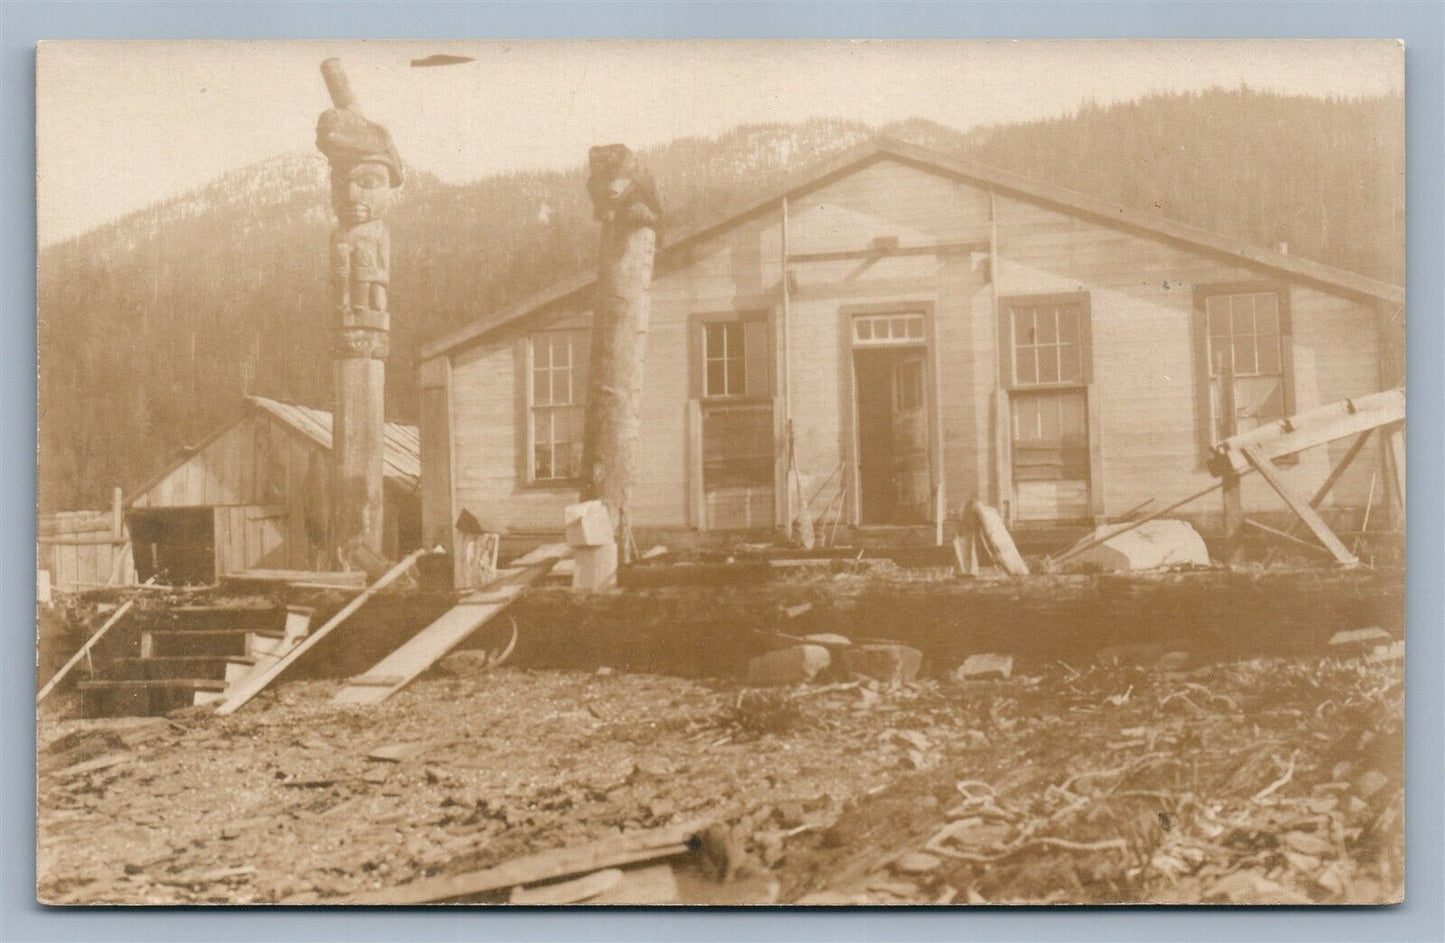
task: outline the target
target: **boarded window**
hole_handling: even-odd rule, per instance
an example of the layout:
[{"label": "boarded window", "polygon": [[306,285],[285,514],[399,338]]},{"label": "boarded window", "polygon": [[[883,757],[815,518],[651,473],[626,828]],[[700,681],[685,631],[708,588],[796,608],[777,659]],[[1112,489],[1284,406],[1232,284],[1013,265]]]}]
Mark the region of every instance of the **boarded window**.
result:
[{"label": "boarded window", "polygon": [[531,338],[530,415],[530,439],[532,447],[532,481],[564,481],[574,479],[580,474],[583,418],[587,380],[588,335],[583,331],[554,331],[536,334]]},{"label": "boarded window", "polygon": [[1204,297],[1200,374],[1208,377],[1208,426],[1211,445],[1228,435],[1226,418],[1221,412],[1220,370],[1226,360],[1232,365],[1234,376],[1235,432],[1243,432],[1288,415],[1292,398],[1288,385],[1287,319],[1278,291],[1212,293]]}]

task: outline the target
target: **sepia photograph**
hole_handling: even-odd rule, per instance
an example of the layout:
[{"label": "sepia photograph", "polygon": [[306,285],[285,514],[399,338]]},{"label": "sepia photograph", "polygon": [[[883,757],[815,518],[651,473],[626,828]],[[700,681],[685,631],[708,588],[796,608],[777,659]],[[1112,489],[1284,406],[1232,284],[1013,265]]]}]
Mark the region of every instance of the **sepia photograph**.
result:
[{"label": "sepia photograph", "polygon": [[38,398],[35,899],[45,905],[992,907],[1010,905],[1384,905],[1405,900],[1405,46],[1397,40],[448,41],[43,41],[35,52]]}]

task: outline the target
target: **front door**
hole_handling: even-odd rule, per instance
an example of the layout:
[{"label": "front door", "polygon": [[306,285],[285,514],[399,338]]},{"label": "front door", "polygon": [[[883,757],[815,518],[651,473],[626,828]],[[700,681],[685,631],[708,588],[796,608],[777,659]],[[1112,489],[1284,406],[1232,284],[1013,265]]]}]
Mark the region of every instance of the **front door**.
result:
[{"label": "front door", "polygon": [[926,399],[926,353],[922,347],[902,347],[894,349],[860,349],[855,351],[861,520],[863,524],[905,525],[927,523],[931,477],[930,472]]}]

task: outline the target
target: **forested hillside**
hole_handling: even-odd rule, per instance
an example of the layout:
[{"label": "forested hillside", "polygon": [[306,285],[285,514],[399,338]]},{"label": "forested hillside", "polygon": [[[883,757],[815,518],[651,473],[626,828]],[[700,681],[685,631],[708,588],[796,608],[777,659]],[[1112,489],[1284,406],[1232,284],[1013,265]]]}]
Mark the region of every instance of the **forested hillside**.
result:
[{"label": "forested hillside", "polygon": [[[192,445],[234,412],[244,390],[326,407],[330,393],[325,243],[332,225],[322,156],[300,151],[227,174],[208,186],[41,251],[39,276],[40,420],[40,502],[44,510],[102,505],[110,485],[135,486],[184,446]],[[1241,90],[1157,96],[1048,121],[996,126],[966,134],[916,119],[881,128],[834,120],[740,128],[715,139],[682,139],[645,153],[678,230],[712,218],[766,191],[787,173],[882,133],[1266,245],[1286,241],[1293,253],[1390,281],[1403,281],[1403,100],[1397,97],[1345,101],[1284,97]],[[391,218],[393,354],[389,362],[388,409],[392,418],[414,422],[416,353],[422,343],[590,264],[596,237],[580,164],[569,172],[518,173],[454,186],[413,170]]]}]

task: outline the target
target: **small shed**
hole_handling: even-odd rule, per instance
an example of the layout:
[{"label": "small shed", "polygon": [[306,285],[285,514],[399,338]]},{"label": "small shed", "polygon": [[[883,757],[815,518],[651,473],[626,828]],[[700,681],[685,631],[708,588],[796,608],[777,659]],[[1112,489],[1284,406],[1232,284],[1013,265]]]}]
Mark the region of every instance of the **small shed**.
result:
[{"label": "small shed", "polygon": [[[136,579],[175,584],[204,583],[223,575],[249,569],[325,570],[331,566],[327,534],[330,518],[332,415],[327,411],[250,395],[241,414],[185,453],[125,500],[125,523],[131,537]],[[414,426],[388,422],[385,433],[384,552],[394,559],[420,545],[420,454],[418,430]]]}]

